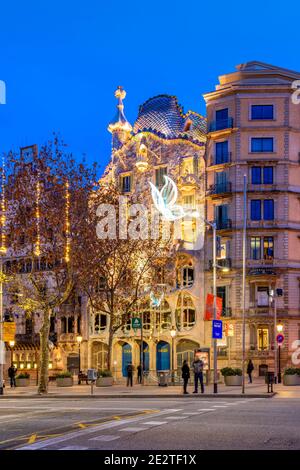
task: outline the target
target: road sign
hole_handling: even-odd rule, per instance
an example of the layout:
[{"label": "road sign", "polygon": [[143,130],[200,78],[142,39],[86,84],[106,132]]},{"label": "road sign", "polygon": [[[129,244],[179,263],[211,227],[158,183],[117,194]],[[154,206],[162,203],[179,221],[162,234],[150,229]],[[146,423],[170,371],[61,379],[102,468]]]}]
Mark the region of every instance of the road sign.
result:
[{"label": "road sign", "polygon": [[280,334],[277,335],[276,338],[278,344],[282,344],[284,340],[284,335],[280,333]]},{"label": "road sign", "polygon": [[212,338],[215,339],[222,339],[222,321],[220,320],[213,320],[212,323]]},{"label": "road sign", "polygon": [[133,317],[132,320],[132,328],[135,329],[141,329],[142,327],[142,323],[141,318],[137,317]]},{"label": "road sign", "polygon": [[3,325],[3,340],[6,342],[15,341],[16,327],[16,323],[14,322],[4,322]]}]

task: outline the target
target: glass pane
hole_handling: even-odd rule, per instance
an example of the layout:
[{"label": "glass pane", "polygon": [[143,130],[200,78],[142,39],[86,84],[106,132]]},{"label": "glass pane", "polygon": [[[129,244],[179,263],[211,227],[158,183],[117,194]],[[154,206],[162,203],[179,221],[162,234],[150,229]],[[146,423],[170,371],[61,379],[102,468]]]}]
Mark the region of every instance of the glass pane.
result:
[{"label": "glass pane", "polygon": [[264,220],[273,220],[274,218],[274,201],[272,200],[264,200]]},{"label": "glass pane", "polygon": [[255,120],[256,119],[261,120],[265,119],[265,120],[269,119],[273,119],[273,105],[253,105],[251,108],[251,119]]},{"label": "glass pane", "polygon": [[251,220],[261,220],[261,201],[259,200],[252,200],[251,203]]},{"label": "glass pane", "polygon": [[273,167],[264,167],[263,172],[263,183],[266,184],[273,184]]},{"label": "glass pane", "polygon": [[261,167],[252,167],[251,172],[252,180],[252,184],[261,184]]},{"label": "glass pane", "polygon": [[260,237],[251,237],[251,259],[255,260],[260,259],[261,255],[261,248]]}]

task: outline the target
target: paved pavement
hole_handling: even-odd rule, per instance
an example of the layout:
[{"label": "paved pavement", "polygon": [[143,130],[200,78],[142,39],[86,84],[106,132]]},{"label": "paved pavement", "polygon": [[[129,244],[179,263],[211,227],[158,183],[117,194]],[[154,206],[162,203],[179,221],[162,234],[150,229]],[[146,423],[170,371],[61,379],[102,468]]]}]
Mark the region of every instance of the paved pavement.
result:
[{"label": "paved pavement", "polygon": [[[132,388],[121,385],[115,385],[111,387],[93,387],[93,393],[94,397],[120,397],[129,396],[133,398],[144,397],[150,398],[154,396],[159,397],[174,397],[183,396],[182,386],[176,386],[160,387],[157,385],[134,385]],[[55,397],[86,397],[91,396],[91,386],[86,384],[78,385],[74,385],[71,387],[57,387],[56,384],[49,384],[48,396]],[[29,387],[19,387],[15,389],[5,388],[5,394],[1,399],[9,397],[37,397],[37,386],[31,386]],[[267,387],[262,380],[258,380],[252,384],[246,384],[246,396],[253,397],[271,397],[267,392]],[[241,387],[229,387],[219,383],[218,388],[218,396],[241,396]],[[277,392],[285,390],[287,394],[290,393],[290,387],[285,387],[281,385],[276,385],[273,390]],[[213,391],[213,385],[210,385],[205,388],[205,396],[214,396]],[[194,398],[193,389],[191,385],[189,388],[190,394],[183,398]],[[300,386],[299,389],[299,398],[300,396]],[[292,387],[294,389],[298,387]]]},{"label": "paved pavement", "polygon": [[129,450],[232,449],[300,449],[300,398],[288,398],[279,394],[272,399],[254,398],[204,398],[200,395],[197,400],[184,400],[180,397],[166,400],[160,397],[133,400],[129,397],[91,400],[57,398],[33,399],[19,398],[9,398],[0,401],[0,449],[56,450]]}]

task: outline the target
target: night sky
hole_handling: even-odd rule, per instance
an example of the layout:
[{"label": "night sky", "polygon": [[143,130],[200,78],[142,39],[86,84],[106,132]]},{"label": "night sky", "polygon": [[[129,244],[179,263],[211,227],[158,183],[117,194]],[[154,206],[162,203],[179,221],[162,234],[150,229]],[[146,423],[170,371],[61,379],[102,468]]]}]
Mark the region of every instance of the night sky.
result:
[{"label": "night sky", "polygon": [[205,109],[202,93],[213,90],[219,75],[233,70],[235,65],[254,59],[300,71],[299,24],[299,8],[296,2],[286,5],[278,0],[227,1],[175,0],[130,1],[74,0],[19,0],[0,3],[0,80],[5,81],[7,88],[7,105],[0,105],[0,152],[34,143],[41,144],[58,131],[78,158],[85,153],[89,161],[97,160],[103,167],[110,158],[110,135],[105,128],[115,113],[116,101],[113,94],[117,84],[126,88],[125,113],[131,123],[135,120],[139,105],[152,96],[163,93],[176,94],[186,112],[189,108],[204,114]]}]

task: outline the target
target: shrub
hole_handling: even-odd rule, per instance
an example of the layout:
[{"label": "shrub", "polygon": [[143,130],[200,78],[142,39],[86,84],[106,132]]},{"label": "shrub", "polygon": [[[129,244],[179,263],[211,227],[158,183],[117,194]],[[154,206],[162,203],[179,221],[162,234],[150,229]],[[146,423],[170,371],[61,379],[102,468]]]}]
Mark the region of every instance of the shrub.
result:
[{"label": "shrub", "polygon": [[242,370],[238,368],[237,368],[226,367],[221,369],[221,373],[224,377],[227,376],[242,376]]},{"label": "shrub", "polygon": [[59,373],[56,375],[56,378],[70,378],[72,377],[72,373],[68,371],[64,371]]},{"label": "shrub", "polygon": [[290,367],[290,368],[285,369],[284,374],[287,375],[299,375],[300,377],[300,368],[294,368]]},{"label": "shrub", "polygon": [[24,373],[20,373],[16,378],[17,379],[28,379],[30,378],[30,374],[26,372],[22,372]]},{"label": "shrub", "polygon": [[99,370],[97,373],[97,378],[106,377],[112,377],[112,374],[110,370]]}]

